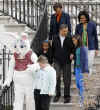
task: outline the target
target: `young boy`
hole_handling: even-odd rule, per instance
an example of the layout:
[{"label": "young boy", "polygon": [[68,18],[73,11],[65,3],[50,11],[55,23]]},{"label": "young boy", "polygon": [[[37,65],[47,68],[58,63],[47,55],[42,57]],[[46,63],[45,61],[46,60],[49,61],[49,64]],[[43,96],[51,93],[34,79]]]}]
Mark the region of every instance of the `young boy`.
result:
[{"label": "young boy", "polygon": [[40,69],[37,70],[34,74],[34,84],[35,82],[34,86],[35,84],[34,89],[35,107],[35,110],[49,110],[50,100],[52,95],[53,96],[55,94],[56,80],[56,72],[54,68],[50,66],[46,57],[42,55],[40,55],[38,59],[38,63],[36,64],[32,64],[34,65],[30,67],[32,67],[31,70],[39,67],[40,65]]}]

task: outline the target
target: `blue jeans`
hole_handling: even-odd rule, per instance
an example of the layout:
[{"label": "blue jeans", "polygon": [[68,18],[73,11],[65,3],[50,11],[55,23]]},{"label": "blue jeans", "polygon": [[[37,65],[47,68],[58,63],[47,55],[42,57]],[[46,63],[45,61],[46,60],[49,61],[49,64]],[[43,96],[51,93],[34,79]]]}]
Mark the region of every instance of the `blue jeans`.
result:
[{"label": "blue jeans", "polygon": [[79,90],[79,94],[81,98],[81,103],[83,103],[84,99],[84,86],[83,75],[80,68],[75,68],[75,73],[76,81],[76,85]]}]

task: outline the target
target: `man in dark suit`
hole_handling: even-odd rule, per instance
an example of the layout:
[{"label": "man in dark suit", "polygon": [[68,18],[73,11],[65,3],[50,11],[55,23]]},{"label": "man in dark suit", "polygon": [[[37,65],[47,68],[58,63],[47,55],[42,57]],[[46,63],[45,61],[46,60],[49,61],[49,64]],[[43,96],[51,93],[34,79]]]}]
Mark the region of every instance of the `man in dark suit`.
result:
[{"label": "man in dark suit", "polygon": [[68,25],[68,29],[71,34],[71,27],[70,18],[69,14],[64,12],[63,10],[62,12],[62,4],[60,3],[55,3],[53,7],[53,8],[55,12],[55,13],[51,15],[50,27],[49,40],[52,40],[53,39],[55,35],[59,33],[59,28],[61,24],[67,24]]},{"label": "man in dark suit", "polygon": [[72,40],[70,36],[70,34],[68,34],[68,26],[66,24],[62,24],[59,29],[59,33],[58,35],[54,37],[52,44],[52,49],[54,64],[55,70],[56,68],[57,78],[56,92],[56,96],[54,98],[54,102],[57,102],[59,99],[61,95],[61,86],[60,88],[61,82],[61,73],[63,73],[64,89],[64,103],[69,103],[70,101],[70,93],[71,77],[71,62],[73,58],[74,54],[74,46],[72,42]]}]

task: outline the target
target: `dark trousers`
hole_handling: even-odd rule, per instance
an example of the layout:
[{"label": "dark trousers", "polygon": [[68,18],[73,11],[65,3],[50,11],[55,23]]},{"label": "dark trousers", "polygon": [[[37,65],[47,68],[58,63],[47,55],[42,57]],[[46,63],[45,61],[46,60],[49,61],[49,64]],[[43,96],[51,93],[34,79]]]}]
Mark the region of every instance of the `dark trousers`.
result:
[{"label": "dark trousers", "polygon": [[63,73],[64,89],[64,98],[70,98],[70,92],[71,78],[71,64],[69,64],[61,65],[56,62],[54,63],[54,67],[56,70],[57,76],[56,74],[57,78],[56,81],[57,79],[56,92],[56,96],[60,96],[61,94],[61,74]]},{"label": "dark trousers", "polygon": [[50,96],[47,94],[40,94],[40,90],[35,89],[34,92],[35,106],[35,110],[49,110],[50,104],[51,96]]}]

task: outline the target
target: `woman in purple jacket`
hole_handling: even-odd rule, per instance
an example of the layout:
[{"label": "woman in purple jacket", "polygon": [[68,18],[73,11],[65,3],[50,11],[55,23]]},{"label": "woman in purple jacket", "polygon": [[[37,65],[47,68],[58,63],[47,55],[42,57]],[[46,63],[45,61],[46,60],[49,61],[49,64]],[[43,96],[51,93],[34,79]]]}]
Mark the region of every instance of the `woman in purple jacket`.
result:
[{"label": "woman in purple jacket", "polygon": [[79,23],[76,27],[75,34],[79,34],[82,38],[82,41],[83,45],[87,47],[88,49],[88,56],[89,70],[89,75],[91,75],[92,74],[92,70],[94,61],[95,53],[97,56],[98,52],[98,41],[97,34],[96,25],[92,20],[91,22],[88,14],[86,11],[81,11],[78,16]]}]

